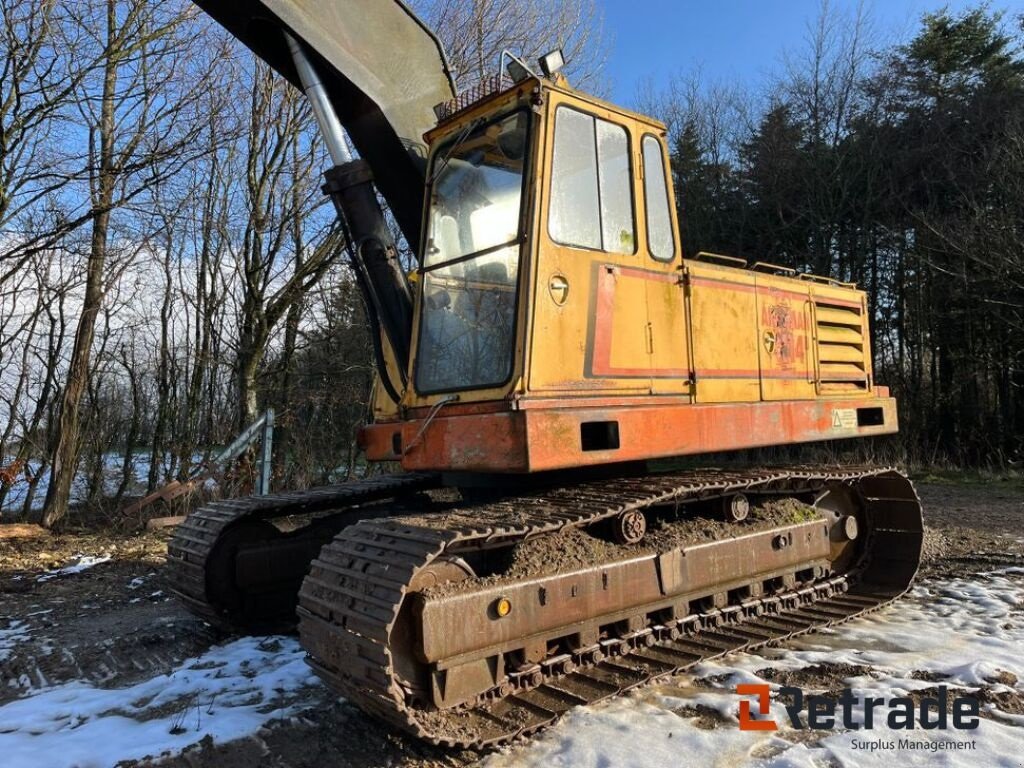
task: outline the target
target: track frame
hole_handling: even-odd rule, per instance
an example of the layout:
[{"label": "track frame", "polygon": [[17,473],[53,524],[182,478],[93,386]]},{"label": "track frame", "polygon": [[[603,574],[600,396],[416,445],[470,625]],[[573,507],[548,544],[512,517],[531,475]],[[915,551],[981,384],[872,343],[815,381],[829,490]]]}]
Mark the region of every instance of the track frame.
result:
[{"label": "track frame", "polygon": [[[729,473],[699,472],[587,483],[475,506],[430,519],[420,516],[361,522],[344,530],[321,552],[300,592],[300,635],[314,669],[334,689],[367,710],[424,739],[455,747],[490,747],[550,725],[573,706],[595,702],[682,671],[704,659],[774,643],[878,609],[907,590],[919,565],[923,530],[919,501],[909,481],[893,469],[853,469],[825,472],[803,469]],[[455,695],[449,695],[434,676],[428,689],[415,674],[425,663],[415,657],[416,641],[401,618],[407,600],[416,600],[415,575],[440,559],[573,527],[587,526],[627,510],[660,504],[726,497],[739,492],[815,493],[837,484],[849,487],[863,506],[867,527],[861,558],[842,574],[820,575],[770,594],[755,595],[753,590],[722,605],[720,585],[708,586],[704,600],[688,601],[686,616],[668,616],[639,604],[595,645],[539,659],[534,666],[511,671],[502,667],[501,656],[492,656],[464,671]],[[479,693],[461,705],[438,707],[436,702],[457,704],[471,688]]]}]

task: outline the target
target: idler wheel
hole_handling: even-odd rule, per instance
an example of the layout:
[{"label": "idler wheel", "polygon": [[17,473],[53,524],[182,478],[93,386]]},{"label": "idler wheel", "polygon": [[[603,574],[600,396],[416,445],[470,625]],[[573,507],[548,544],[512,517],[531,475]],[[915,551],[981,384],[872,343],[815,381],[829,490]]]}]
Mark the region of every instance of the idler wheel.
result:
[{"label": "idler wheel", "polygon": [[[431,686],[427,669],[419,660],[416,650],[417,632],[416,600],[406,599],[403,604],[391,633],[391,654],[394,671],[401,686],[420,700],[432,701]],[[420,592],[449,583],[456,583],[476,578],[476,574],[470,565],[459,556],[438,558],[416,572],[409,582],[407,590],[410,594]]]},{"label": "idler wheel", "polygon": [[476,577],[473,569],[460,557],[451,557],[436,560],[417,572],[411,581],[408,588],[410,592],[419,592],[445,583],[462,581]]},{"label": "idler wheel", "polygon": [[614,521],[613,535],[616,542],[620,544],[636,544],[642,540],[646,532],[647,527],[646,518],[643,512],[639,510],[628,510],[618,515]]},{"label": "idler wheel", "polygon": [[844,573],[856,560],[866,528],[862,502],[848,487],[837,485],[828,487],[814,502],[819,513],[829,526],[831,570],[835,573]]}]

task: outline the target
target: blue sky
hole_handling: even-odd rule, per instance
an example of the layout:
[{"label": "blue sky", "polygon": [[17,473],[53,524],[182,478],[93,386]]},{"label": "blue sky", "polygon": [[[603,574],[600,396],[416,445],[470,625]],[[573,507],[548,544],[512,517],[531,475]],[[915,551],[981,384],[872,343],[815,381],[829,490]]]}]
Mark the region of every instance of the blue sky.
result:
[{"label": "blue sky", "polygon": [[[639,82],[650,76],[656,85],[674,73],[700,68],[705,77],[712,81],[756,83],[778,66],[786,50],[799,49],[806,37],[809,24],[817,18],[821,5],[820,0],[600,0],[604,7],[606,28],[615,39],[605,71],[612,84],[611,100],[625,105],[633,103]],[[922,14],[947,6],[955,12],[978,3],[958,0],[865,0],[865,7],[880,38],[904,40],[912,35]],[[1017,13],[1024,12],[1024,0],[996,0],[991,7]],[[850,13],[857,8],[857,0],[831,0],[832,7]]]}]

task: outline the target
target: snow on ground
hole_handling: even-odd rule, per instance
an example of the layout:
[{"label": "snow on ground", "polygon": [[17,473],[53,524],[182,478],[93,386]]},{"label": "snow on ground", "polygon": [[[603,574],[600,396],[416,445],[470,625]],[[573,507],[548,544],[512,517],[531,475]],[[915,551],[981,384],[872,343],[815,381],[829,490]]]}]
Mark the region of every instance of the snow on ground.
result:
[{"label": "snow on ground", "polygon": [[28,626],[25,622],[17,620],[12,620],[6,628],[0,628],[0,662],[4,662],[11,657],[14,648],[17,644],[30,640],[30,635],[28,631]]},{"label": "snow on ground", "polygon": [[[105,689],[78,682],[49,688],[0,707],[0,762],[7,768],[35,768],[44,754],[46,765],[59,768],[104,768],[126,760],[177,753],[208,735],[219,743],[248,736],[269,721],[288,718],[302,707],[298,703],[302,689],[317,683],[295,638],[275,637],[271,638],[246,638],[212,648],[200,657],[181,664],[175,671],[125,688]],[[0,650],[5,638],[0,630]]]},{"label": "snow on ground", "polygon": [[77,574],[88,569],[111,560],[111,554],[99,556],[85,555],[77,555],[77,561],[65,567],[46,572],[35,579],[38,582],[45,582],[54,578]]},{"label": "snow on ground", "polygon": [[[1004,712],[991,703],[982,704],[984,716],[977,730],[894,731],[884,728],[812,732],[792,730],[779,703],[773,701],[772,715],[781,726],[777,732],[743,732],[737,727],[737,683],[767,683],[773,690],[821,665],[842,665],[838,678],[810,677],[833,691],[848,684],[860,700],[867,696],[889,698],[948,684],[951,695],[985,686],[989,702],[1024,693],[1024,568],[1007,568],[949,581],[925,581],[896,606],[774,649],[704,663],[669,683],[600,705],[571,712],[559,724],[530,741],[484,759],[486,768],[532,767],[557,768],[646,768],[680,764],[782,768],[943,765],[953,768],[981,765],[1019,768],[1024,750],[1024,715]],[[217,744],[248,736],[271,722],[287,721],[306,707],[319,705],[325,695],[294,638],[244,638],[212,649],[176,667],[172,673],[120,688],[101,687],[80,681],[56,686],[42,686],[0,708],[0,765],[7,768],[45,764],[57,768],[106,768],[122,761],[166,754],[175,755],[209,735]],[[27,622],[13,619],[0,628],[0,663],[10,658],[31,637]],[[927,744],[952,739],[974,742],[974,749],[929,749]],[[148,575],[126,583],[126,589],[143,595]],[[913,752],[895,746],[905,737],[925,744]],[[892,742],[872,751],[863,748],[867,741]],[[854,707],[854,722],[864,724],[863,707]],[[98,558],[81,558],[72,569]]]},{"label": "snow on ground", "polygon": [[[687,762],[692,765],[781,767],[918,765],[1019,767],[1024,749],[1024,716],[1008,714],[984,703],[981,710],[989,715],[976,730],[893,731],[881,726],[870,730],[827,730],[818,742],[809,731],[793,732],[782,707],[773,701],[772,716],[781,723],[778,732],[745,732],[737,729],[737,683],[766,683],[777,689],[768,670],[784,673],[822,664],[847,664],[867,670],[845,680],[860,700],[867,696],[890,698],[946,684],[954,697],[962,686],[988,686],[996,693],[1024,692],[1024,585],[1018,568],[948,582],[925,582],[896,606],[794,642],[786,650],[766,649],[759,654],[737,655],[699,665],[671,687],[652,688],[610,703],[572,712],[555,727],[525,745],[495,755],[486,761],[487,768],[526,767],[659,767]],[[975,749],[898,749],[899,739],[927,742],[974,740]],[[700,728],[691,708],[699,705],[719,712],[727,721],[712,729]],[[1021,680],[1012,686],[992,682],[1001,671]],[[880,740],[893,743],[871,751],[855,744]],[[854,707],[854,723],[864,724],[863,707]],[[941,676],[940,683],[918,678]]]},{"label": "snow on ground", "polygon": [[[7,516],[14,520],[23,512],[30,484],[20,477],[8,489],[0,504],[0,520]],[[104,465],[102,474],[103,494],[109,497],[116,493],[124,474],[124,454],[110,451],[103,456]],[[151,465],[149,453],[132,455],[129,463],[130,479],[127,493],[144,495],[146,491],[146,481]],[[41,511],[47,495],[50,478],[50,467],[42,468],[38,461],[29,461],[28,470],[34,475],[39,475],[31,506],[33,511]],[[73,479],[70,494],[71,505],[83,502],[87,498],[89,479],[84,471],[80,471]],[[0,467],[10,464],[14,456],[0,456]],[[168,454],[161,465],[161,473],[169,465],[171,458]],[[203,454],[197,453],[192,458],[193,464],[203,460]]]}]

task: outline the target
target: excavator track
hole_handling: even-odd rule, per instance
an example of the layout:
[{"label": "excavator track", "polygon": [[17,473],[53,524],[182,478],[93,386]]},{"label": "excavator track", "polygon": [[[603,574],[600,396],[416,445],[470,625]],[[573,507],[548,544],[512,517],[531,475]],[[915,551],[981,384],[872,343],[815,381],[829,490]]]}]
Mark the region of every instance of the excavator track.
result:
[{"label": "excavator track", "polygon": [[[188,515],[169,541],[166,578],[173,593],[186,604],[189,610],[223,632],[287,630],[294,627],[294,602],[302,579],[318,549],[344,526],[370,515],[363,505],[404,498],[440,486],[438,475],[410,473],[382,476],[301,491],[245,497],[210,503]],[[287,532],[276,528],[272,521],[299,516],[306,524]],[[240,570],[261,571],[269,575],[249,585],[239,585]],[[254,552],[253,564],[243,570],[238,563]]]},{"label": "excavator track", "polygon": [[[842,622],[886,605],[907,591],[919,564],[923,530],[919,500],[909,480],[892,469],[850,469],[831,472],[798,469],[684,473],[584,483],[451,510],[449,514],[366,520],[345,528],[320,553],[302,587],[298,609],[300,637],[315,671],[334,689],[364,709],[432,743],[456,747],[486,748],[547,727],[572,707],[591,704],[681,672],[702,661],[736,651],[749,650]],[[443,682],[461,667],[458,657],[432,666],[423,660],[426,640],[415,640],[417,620],[424,633],[431,629],[427,615],[432,574],[449,572],[462,558],[576,527],[585,528],[632,511],[701,503],[742,493],[759,497],[814,496],[838,487],[856,501],[862,529],[858,556],[839,572],[820,567],[778,580],[780,588],[767,590],[761,580],[738,590],[736,580],[703,589],[703,599],[682,602],[681,610],[650,603],[577,623],[572,630],[600,641],[574,651],[558,647],[536,663],[511,670],[502,666],[508,642],[484,663],[470,660],[461,669],[506,669],[467,700],[447,708],[431,703],[428,680],[436,680],[434,696],[444,695]],[[693,561],[700,553],[695,549],[660,555],[661,577],[688,557]],[[438,629],[443,639],[470,633],[471,614]],[[813,521],[772,535],[777,542],[811,534]],[[745,547],[764,541],[744,538],[737,563],[746,565]],[[596,564],[604,580],[619,562]],[[534,591],[542,605],[549,597],[543,587]]]}]

